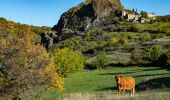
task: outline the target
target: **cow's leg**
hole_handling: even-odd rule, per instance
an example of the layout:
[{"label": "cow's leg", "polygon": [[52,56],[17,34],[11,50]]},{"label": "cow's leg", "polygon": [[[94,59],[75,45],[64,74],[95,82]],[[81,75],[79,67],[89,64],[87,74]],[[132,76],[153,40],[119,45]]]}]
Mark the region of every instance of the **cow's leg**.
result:
[{"label": "cow's leg", "polygon": [[118,94],[121,94],[121,89],[119,87],[118,92]]},{"label": "cow's leg", "polygon": [[135,92],[135,88],[133,88],[133,96]]},{"label": "cow's leg", "polygon": [[119,94],[124,94],[124,90],[123,89],[119,89]]},{"label": "cow's leg", "polygon": [[131,96],[134,96],[135,88],[132,88],[131,92]]},{"label": "cow's leg", "polygon": [[122,90],[122,94],[124,94],[125,90],[123,88]]}]

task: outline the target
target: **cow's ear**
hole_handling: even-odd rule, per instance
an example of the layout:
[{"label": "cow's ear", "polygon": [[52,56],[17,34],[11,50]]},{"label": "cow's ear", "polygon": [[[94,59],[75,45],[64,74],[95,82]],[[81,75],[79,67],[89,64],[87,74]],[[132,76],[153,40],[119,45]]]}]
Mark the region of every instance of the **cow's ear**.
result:
[{"label": "cow's ear", "polygon": [[121,77],[123,76],[119,75],[120,78],[123,78]]},{"label": "cow's ear", "polygon": [[115,78],[115,76],[112,76],[112,78]]},{"label": "cow's ear", "polygon": [[119,77],[116,75],[113,77],[116,79]]}]

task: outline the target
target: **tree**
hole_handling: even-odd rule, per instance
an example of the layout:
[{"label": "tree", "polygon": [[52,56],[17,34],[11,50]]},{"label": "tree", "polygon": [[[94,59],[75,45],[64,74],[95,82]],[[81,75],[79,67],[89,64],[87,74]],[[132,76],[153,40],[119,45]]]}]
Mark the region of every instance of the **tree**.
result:
[{"label": "tree", "polygon": [[109,63],[109,60],[104,52],[99,52],[95,59],[92,61],[92,66],[97,69],[102,69],[106,67]]},{"label": "tree", "polygon": [[138,14],[138,10],[136,8],[135,13],[136,14]]},{"label": "tree", "polygon": [[170,49],[167,50],[165,49],[164,53],[162,53],[158,60],[158,62],[159,66],[163,67],[167,67],[169,70],[170,64]]},{"label": "tree", "polygon": [[[19,34],[21,35],[7,37],[7,39],[1,39],[0,42],[0,96],[6,96],[8,97],[18,95],[22,95],[26,93],[30,93],[33,91],[37,91],[43,89],[43,86],[58,89],[62,89],[63,85],[63,78],[58,76],[56,72],[56,67],[54,67],[52,63],[53,63],[51,58],[44,47],[40,45],[35,45],[36,35],[30,34]],[[51,73],[54,72],[56,73]]]},{"label": "tree", "polygon": [[58,49],[54,51],[54,58],[55,64],[58,69],[57,72],[62,76],[66,77],[72,73],[78,72],[83,70],[84,66],[84,64],[85,60],[83,55],[79,52],[71,50],[67,48],[62,48],[64,49]]},{"label": "tree", "polygon": [[151,47],[147,50],[147,51],[145,55],[145,59],[153,64],[157,64],[157,62],[162,53],[161,51],[161,47],[156,45]]},{"label": "tree", "polygon": [[135,9],[133,7],[132,12],[135,13]]},{"label": "tree", "polygon": [[141,49],[139,47],[135,47],[133,51],[131,53],[131,59],[136,63],[141,63],[143,57],[143,53]]},{"label": "tree", "polygon": [[142,12],[140,13],[143,18],[148,18],[148,13],[144,11],[140,11]]}]

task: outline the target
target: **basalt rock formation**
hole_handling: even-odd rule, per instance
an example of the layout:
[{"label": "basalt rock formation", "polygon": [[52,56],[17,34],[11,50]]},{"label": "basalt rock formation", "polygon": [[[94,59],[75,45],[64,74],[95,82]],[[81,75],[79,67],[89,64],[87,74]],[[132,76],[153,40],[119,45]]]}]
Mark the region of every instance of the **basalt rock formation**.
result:
[{"label": "basalt rock formation", "polygon": [[122,10],[123,12],[124,8],[121,3],[120,0],[86,0],[86,1],[82,3],[77,6],[70,9],[61,15],[61,17],[56,25],[52,28],[53,34],[51,33],[43,33],[42,36],[43,43],[45,43],[46,47],[49,47],[53,45],[53,43],[54,43],[79,35],[83,35],[80,33],[82,33],[89,30],[93,28],[102,28],[109,25],[115,24],[119,22],[119,18],[118,15]]},{"label": "basalt rock formation", "polygon": [[121,3],[120,0],[86,0],[86,1],[77,6],[72,8],[63,14],[62,15],[58,22],[59,23],[52,28],[54,31],[61,32],[66,29],[71,29],[73,31],[78,31],[82,32],[87,30],[93,27],[100,27],[104,25],[106,23],[104,22],[107,16],[112,17],[114,19],[116,18],[115,13],[120,11],[124,10],[124,8]]}]

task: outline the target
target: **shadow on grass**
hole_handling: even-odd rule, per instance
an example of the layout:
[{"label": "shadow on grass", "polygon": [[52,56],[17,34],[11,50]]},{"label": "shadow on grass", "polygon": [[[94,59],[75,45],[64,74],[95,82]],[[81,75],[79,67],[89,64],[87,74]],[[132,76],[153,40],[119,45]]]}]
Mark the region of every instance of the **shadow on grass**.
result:
[{"label": "shadow on grass", "polygon": [[110,73],[100,74],[101,75],[119,75],[128,74],[135,73],[130,71],[128,72],[122,72],[118,73],[114,72],[116,73],[112,72],[114,73]]},{"label": "shadow on grass", "polygon": [[[123,75],[123,74],[132,74],[132,73],[137,73],[137,72],[155,71],[155,70],[162,70],[162,68],[159,68],[159,67],[158,68],[148,68],[148,69],[133,69],[133,70],[130,70],[126,72],[119,72],[117,73],[117,72],[112,72],[112,73],[105,73],[105,74],[100,74],[100,75]],[[135,76],[135,77],[140,77],[140,76]],[[167,73],[167,74],[170,74],[170,73]],[[150,75],[151,77],[152,75]],[[145,75],[144,75],[145,76]],[[148,76],[149,76],[149,75]],[[142,76],[141,77],[142,77]]]},{"label": "shadow on grass", "polygon": [[153,66],[161,69],[165,69],[169,71],[170,71],[170,66],[168,65],[163,65],[159,64],[155,65],[157,64],[154,65],[150,63],[144,63],[146,64],[141,64],[137,66],[140,67],[149,67],[147,68],[152,67],[153,67]]},{"label": "shadow on grass", "polygon": [[120,63],[116,64],[113,63],[109,64],[109,66],[114,67],[119,67],[124,68],[132,66],[138,66],[138,64],[124,64]]},{"label": "shadow on grass", "polygon": [[139,91],[151,90],[162,89],[169,89],[170,87],[170,77],[165,77],[161,78],[157,78],[146,81],[143,82],[136,85],[136,90]]},{"label": "shadow on grass", "polygon": [[141,77],[152,76],[165,75],[170,75],[170,72],[168,73],[156,74],[147,74],[134,76],[132,76],[136,78]]},{"label": "shadow on grass", "polygon": [[[137,92],[151,90],[160,90],[158,89],[163,90],[164,89],[169,90],[170,88],[170,77],[165,77],[161,78],[157,78],[142,82],[136,85],[136,90]],[[102,91],[113,90],[117,90],[117,87],[113,87],[115,86],[111,87],[108,87],[100,89],[95,90],[97,91]]]},{"label": "shadow on grass", "polygon": [[105,88],[95,90],[98,91],[102,91],[113,90],[117,90],[117,87],[107,87]]}]

